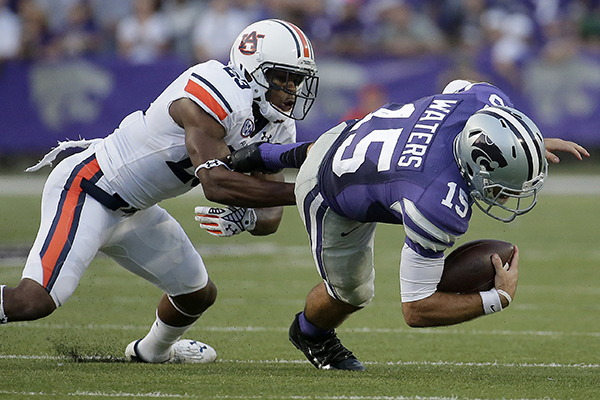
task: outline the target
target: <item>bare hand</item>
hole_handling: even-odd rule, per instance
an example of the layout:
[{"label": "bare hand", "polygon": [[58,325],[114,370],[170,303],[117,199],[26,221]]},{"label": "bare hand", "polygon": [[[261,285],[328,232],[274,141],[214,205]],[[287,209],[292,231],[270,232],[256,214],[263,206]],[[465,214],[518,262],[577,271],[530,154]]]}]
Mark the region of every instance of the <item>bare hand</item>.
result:
[{"label": "bare hand", "polygon": [[546,138],[544,140],[546,149],[545,154],[546,159],[552,163],[556,163],[560,162],[560,158],[552,152],[558,151],[567,152],[573,154],[577,159],[582,160],[582,155],[586,157],[590,156],[589,152],[583,147],[576,143],[571,141],[567,141],[557,138]]},{"label": "bare hand", "polygon": [[[514,247],[514,252],[509,265],[507,262],[507,268],[503,265],[500,257],[495,253],[492,257],[492,262],[496,271],[495,284],[495,288],[503,290],[509,294],[514,299],[517,287],[518,275],[519,251],[516,245]],[[503,297],[505,296],[501,296],[502,306],[504,307],[508,306],[508,300]]]}]

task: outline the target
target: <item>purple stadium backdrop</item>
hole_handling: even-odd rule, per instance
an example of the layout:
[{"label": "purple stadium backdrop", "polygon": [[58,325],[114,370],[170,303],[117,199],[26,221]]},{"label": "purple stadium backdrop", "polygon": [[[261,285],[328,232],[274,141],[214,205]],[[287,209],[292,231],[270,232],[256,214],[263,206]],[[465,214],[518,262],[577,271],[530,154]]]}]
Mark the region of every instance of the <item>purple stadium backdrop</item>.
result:
[{"label": "purple stadium backdrop", "polygon": [[[13,155],[42,155],[59,141],[83,138],[88,139],[106,136],[112,132],[124,116],[137,109],[146,109],[151,101],[176,77],[187,67],[178,60],[165,60],[148,66],[133,66],[120,61],[76,60],[53,63],[23,64],[9,62],[0,72],[0,156]],[[600,56],[581,55],[559,65],[538,61],[529,63],[523,70],[522,83],[516,88],[495,75],[491,67],[484,62],[479,63],[478,68],[486,80],[497,85],[510,96],[516,107],[529,114],[538,124],[546,136],[575,140],[589,147],[600,147]],[[317,59],[321,78],[318,98],[307,119],[298,123],[298,141],[311,140],[340,121],[348,110],[356,105],[358,94],[366,87],[381,87],[388,101],[407,102],[439,91],[450,78],[455,78],[449,60],[442,57],[426,57],[415,59],[385,59],[353,60]]]}]

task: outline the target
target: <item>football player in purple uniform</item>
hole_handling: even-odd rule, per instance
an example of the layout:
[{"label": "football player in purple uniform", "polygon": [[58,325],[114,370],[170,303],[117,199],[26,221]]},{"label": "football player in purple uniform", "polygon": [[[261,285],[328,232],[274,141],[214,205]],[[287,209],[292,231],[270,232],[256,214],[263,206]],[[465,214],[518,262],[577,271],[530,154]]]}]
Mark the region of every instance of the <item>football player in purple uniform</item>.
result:
[{"label": "football player in purple uniform", "polygon": [[402,308],[406,323],[413,328],[456,324],[499,311],[507,307],[515,296],[518,273],[519,252],[516,246],[510,265],[503,265],[497,254],[492,258],[496,271],[495,288],[475,294],[439,293],[436,288],[443,271],[445,250],[449,248],[467,231],[473,204],[492,217],[507,222],[531,210],[534,206],[547,174],[547,160],[559,162],[553,151],[568,151],[579,158],[590,155],[582,146],[559,139],[544,139],[536,125],[526,116],[514,108],[509,98],[497,88],[489,84],[454,80],[439,94],[405,104],[390,103],[359,120],[347,121],[325,133],[315,142],[286,145],[255,144],[233,153],[229,159],[230,166],[241,173],[252,170],[275,171],[287,167],[300,167],[295,184],[295,195],[298,208],[309,235],[311,250],[323,281],[309,292],[303,312],[298,313],[289,330],[289,339],[319,369],[365,370],[364,366],[337,338],[335,330],[351,314],[365,307],[374,297],[374,275],[373,254],[375,227],[378,222],[403,225],[405,233],[400,269]]}]

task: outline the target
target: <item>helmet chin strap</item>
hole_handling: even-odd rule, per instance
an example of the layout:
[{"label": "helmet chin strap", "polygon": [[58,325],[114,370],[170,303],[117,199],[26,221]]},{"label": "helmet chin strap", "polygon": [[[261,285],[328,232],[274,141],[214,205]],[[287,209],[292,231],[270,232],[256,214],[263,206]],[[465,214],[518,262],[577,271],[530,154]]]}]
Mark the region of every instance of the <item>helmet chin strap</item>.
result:
[{"label": "helmet chin strap", "polygon": [[[265,98],[268,90],[257,82],[257,76],[248,72],[247,70],[243,69],[242,76],[245,77],[254,93],[254,102],[258,105],[261,115],[271,122],[277,121],[282,119],[286,115],[275,109],[275,107]],[[239,70],[244,67],[240,66],[236,68]]]},{"label": "helmet chin strap", "polygon": [[283,119],[288,117],[286,115],[279,111],[268,101],[264,101],[259,104],[259,108],[262,115],[267,119],[272,122]]}]

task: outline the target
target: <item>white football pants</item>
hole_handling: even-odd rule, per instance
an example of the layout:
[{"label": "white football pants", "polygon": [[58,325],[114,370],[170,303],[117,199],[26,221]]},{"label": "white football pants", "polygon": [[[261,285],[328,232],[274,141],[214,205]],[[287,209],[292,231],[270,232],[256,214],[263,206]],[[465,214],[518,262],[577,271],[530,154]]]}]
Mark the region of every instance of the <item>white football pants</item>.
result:
[{"label": "white football pants", "polygon": [[93,147],[64,159],[51,173],[45,185],[42,198],[41,224],[35,241],[27,260],[22,277],[31,279],[41,284],[49,293],[58,307],[64,304],[74,292],[84,272],[100,250],[129,271],[145,279],[169,295],[174,296],[191,293],[205,287],[208,281],[208,275],[202,259],[177,221],[158,205],[129,214],[119,210],[111,211],[82,190],[80,184],[82,178],[94,182],[108,193],[113,194],[96,161]]}]

